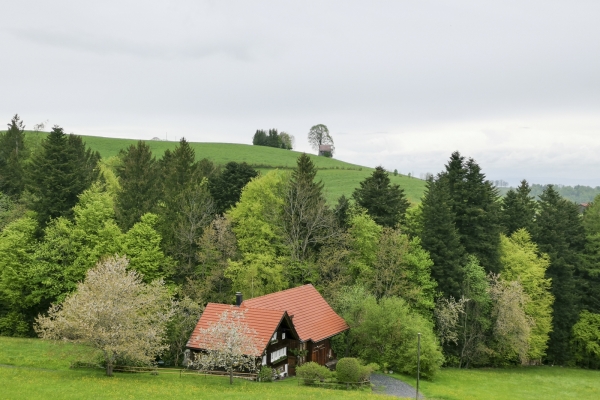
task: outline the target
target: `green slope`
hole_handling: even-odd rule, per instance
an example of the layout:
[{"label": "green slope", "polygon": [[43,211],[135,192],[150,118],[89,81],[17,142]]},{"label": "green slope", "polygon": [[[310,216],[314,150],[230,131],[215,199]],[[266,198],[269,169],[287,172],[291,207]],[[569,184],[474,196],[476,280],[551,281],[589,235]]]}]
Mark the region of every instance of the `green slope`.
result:
[{"label": "green slope", "polygon": [[[288,150],[242,144],[218,143],[206,143],[190,143],[196,153],[197,159],[207,158],[218,164],[225,164],[230,161],[245,162],[264,172],[273,169],[291,169],[295,167],[297,157],[302,153]],[[347,163],[339,160],[311,155],[313,161],[319,170],[317,177],[323,180],[328,201],[333,202],[342,195],[349,197],[360,182],[372,173],[373,168]],[[90,136],[83,136],[85,143],[94,150],[99,151],[102,157],[106,158],[117,155],[119,151],[137,142],[138,140],[110,138]],[[425,189],[425,181],[401,175],[395,176],[390,174],[391,181],[403,188],[409,200],[413,203],[418,203]],[[145,141],[159,159],[166,150],[175,148],[179,142],[155,141]],[[34,142],[38,141],[44,133],[28,132],[29,138]]]}]

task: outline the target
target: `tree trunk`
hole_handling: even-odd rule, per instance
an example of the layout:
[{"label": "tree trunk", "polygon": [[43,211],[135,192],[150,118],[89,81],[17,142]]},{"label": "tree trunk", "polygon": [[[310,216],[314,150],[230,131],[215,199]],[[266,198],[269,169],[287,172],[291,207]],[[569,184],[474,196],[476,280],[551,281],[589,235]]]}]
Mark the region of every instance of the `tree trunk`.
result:
[{"label": "tree trunk", "polygon": [[114,376],[113,375],[113,367],[112,362],[107,362],[106,369],[106,375],[110,377]]},{"label": "tree trunk", "polygon": [[230,384],[233,384],[233,369],[231,366],[230,371]]}]

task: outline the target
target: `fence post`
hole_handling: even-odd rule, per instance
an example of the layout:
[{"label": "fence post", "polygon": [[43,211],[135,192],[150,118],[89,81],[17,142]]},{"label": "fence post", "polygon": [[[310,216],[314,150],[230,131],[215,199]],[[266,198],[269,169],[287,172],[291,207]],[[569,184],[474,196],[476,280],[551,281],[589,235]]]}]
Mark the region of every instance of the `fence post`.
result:
[{"label": "fence post", "polygon": [[418,333],[418,340],[417,359],[417,374],[416,393],[416,399],[418,400],[419,396],[419,389],[420,369],[420,343],[421,333]]}]

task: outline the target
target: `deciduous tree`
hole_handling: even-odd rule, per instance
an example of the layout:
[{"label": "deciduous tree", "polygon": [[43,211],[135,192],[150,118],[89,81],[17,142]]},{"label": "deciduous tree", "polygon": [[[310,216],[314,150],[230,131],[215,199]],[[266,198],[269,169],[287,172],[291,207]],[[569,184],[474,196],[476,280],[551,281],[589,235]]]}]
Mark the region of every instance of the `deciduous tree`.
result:
[{"label": "deciduous tree", "polygon": [[198,339],[205,352],[199,353],[195,365],[203,370],[212,370],[216,368],[222,368],[230,373],[230,384],[233,384],[233,370],[245,370],[252,371],[256,370],[256,358],[261,355],[258,349],[263,347],[264,343],[257,343],[256,331],[252,329],[244,322],[245,316],[245,311],[230,310],[232,311],[225,311],[221,314],[218,322],[209,324],[208,328],[200,330]]},{"label": "deciduous tree", "polygon": [[143,283],[141,276],[134,270],[127,271],[127,262],[126,258],[113,257],[104,260],[87,272],[85,281],[78,284],[77,291],[66,298],[62,304],[51,305],[47,315],[41,315],[37,318],[35,328],[39,336],[43,339],[64,340],[84,344],[98,349],[102,352],[106,367],[106,374],[110,377],[117,362],[124,361],[151,364],[168,347],[164,343],[166,325],[172,314],[172,302],[162,281],[155,281],[149,284]]},{"label": "deciduous tree", "polygon": [[332,145],[332,153],[334,148],[334,144],[333,140],[330,135],[327,126],[322,124],[319,124],[312,127],[309,131],[308,135],[308,139],[309,143],[314,150],[318,152],[321,145]]}]

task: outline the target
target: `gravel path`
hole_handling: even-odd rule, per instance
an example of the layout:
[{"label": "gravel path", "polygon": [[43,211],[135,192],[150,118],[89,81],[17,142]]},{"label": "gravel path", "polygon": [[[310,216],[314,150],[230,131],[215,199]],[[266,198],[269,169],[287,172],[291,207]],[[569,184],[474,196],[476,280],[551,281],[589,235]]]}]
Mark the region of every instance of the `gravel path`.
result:
[{"label": "gravel path", "polygon": [[[371,382],[374,386],[374,391],[397,397],[415,399],[416,390],[414,387],[402,381],[383,374],[371,374]],[[420,392],[419,399],[424,399],[423,395]]]}]

